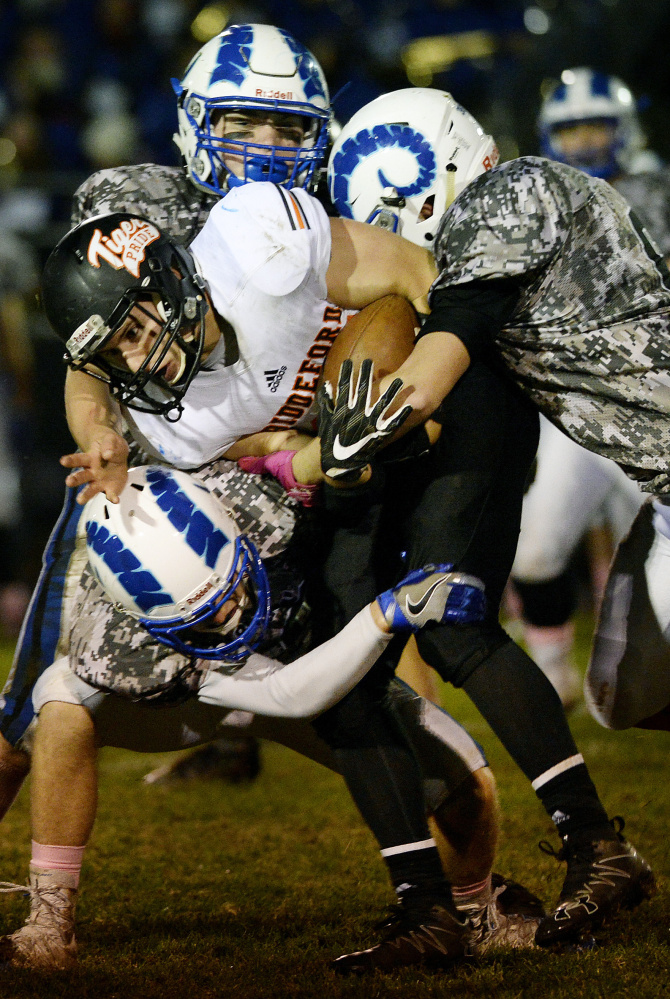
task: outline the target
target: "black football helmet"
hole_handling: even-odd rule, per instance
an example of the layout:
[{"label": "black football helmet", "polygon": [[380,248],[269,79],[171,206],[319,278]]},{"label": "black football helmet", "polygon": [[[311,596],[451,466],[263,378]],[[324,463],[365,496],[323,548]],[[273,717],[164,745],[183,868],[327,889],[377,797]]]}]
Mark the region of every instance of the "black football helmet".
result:
[{"label": "black football helmet", "polygon": [[[82,370],[108,383],[112,396],[124,406],[178,420],[182,412],[181,401],[199,367],[204,339],[204,318],[207,306],[203,279],[196,272],[194,262],[188,251],[162,234],[154,224],[143,218],[126,213],[114,213],[90,218],[70,231],[51,252],[42,275],[42,302],[48,321],[66,346],[65,362],[74,370]],[[150,353],[135,373],[101,352],[135,306],[143,309],[143,303],[153,302],[163,323],[162,333],[156,337]],[[157,373],[171,346],[176,345],[182,353],[182,365],[176,380],[168,382]]]}]

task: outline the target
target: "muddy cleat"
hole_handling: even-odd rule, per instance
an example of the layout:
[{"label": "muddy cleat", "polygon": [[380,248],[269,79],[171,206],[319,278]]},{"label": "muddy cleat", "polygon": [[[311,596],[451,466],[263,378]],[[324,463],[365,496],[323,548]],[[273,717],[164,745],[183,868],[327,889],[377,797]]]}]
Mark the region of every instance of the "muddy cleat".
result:
[{"label": "muddy cleat", "polygon": [[241,736],[237,739],[221,739],[204,746],[200,747],[170,763],[157,768],[145,775],[143,781],[149,784],[166,784],[203,778],[218,779],[230,784],[250,783],[260,774],[261,764],[258,741],[252,736]]},{"label": "muddy cleat", "polygon": [[492,874],[492,895],[487,903],[466,903],[457,905],[459,912],[467,919],[470,930],[467,953],[472,956],[479,957],[494,949],[506,948],[511,949],[530,948],[535,946],[535,934],[541,919],[545,916],[545,910],[540,900],[521,885],[498,874]]},{"label": "muddy cleat", "polygon": [[74,878],[69,872],[43,871],[31,868],[29,886],[3,883],[0,891],[30,893],[31,911],[25,925],[10,935],[0,937],[0,964],[8,964],[15,967],[28,967],[47,971],[66,970],[77,965],[77,948],[74,931],[74,916],[77,890],[74,886]]},{"label": "muddy cleat", "polygon": [[502,889],[497,898],[497,906],[500,912],[505,915],[517,915],[530,918],[543,919],[547,912],[541,900],[523,885],[494,872],[491,877],[492,890]]},{"label": "muddy cleat", "polygon": [[468,926],[442,905],[434,905],[420,914],[407,912],[400,903],[386,921],[377,927],[385,931],[384,940],[369,949],[340,956],[330,965],[337,974],[361,974],[377,970],[388,971],[408,966],[447,967],[456,960],[465,956],[469,934]]},{"label": "muddy cleat", "polygon": [[568,868],[557,908],[540,922],[536,935],[536,944],[543,946],[566,942],[574,943],[590,936],[591,931],[600,927],[605,920],[623,907],[632,908],[654,893],[655,879],[652,870],[631,844],[621,835],[625,821],[618,816],[612,820],[615,838],[569,844],[565,841],[562,849],[556,853],[548,844],[541,845],[542,850],[568,862]]}]

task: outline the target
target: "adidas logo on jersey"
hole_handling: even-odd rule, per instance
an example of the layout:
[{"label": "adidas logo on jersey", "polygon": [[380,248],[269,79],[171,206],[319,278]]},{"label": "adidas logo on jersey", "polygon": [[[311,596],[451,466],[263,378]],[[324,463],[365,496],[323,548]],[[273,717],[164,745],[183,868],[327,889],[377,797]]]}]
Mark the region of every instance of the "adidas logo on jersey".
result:
[{"label": "adidas logo on jersey", "polygon": [[265,369],[264,374],[270,390],[273,393],[277,391],[282,378],[286,372],[286,366],[282,366],[280,369],[266,370]]}]

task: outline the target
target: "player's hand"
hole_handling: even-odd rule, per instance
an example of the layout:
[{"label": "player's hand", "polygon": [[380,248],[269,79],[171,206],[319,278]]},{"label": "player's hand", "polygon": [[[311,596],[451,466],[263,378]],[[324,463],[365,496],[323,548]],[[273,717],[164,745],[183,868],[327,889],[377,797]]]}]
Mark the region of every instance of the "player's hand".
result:
[{"label": "player's hand", "polygon": [[376,600],[390,632],[406,634],[414,633],[429,623],[447,623],[469,624],[483,620],[486,610],[486,602],[483,583],[475,576],[453,570],[453,566],[449,564],[436,564],[413,571],[395,586],[379,595]]},{"label": "player's hand", "polygon": [[324,474],[332,478],[358,479],[362,470],[379,449],[407,419],[412,411],[412,406],[404,406],[392,416],[387,415],[396,397],[403,387],[403,381],[397,377],[375,403],[370,402],[373,385],[373,364],[369,358],[362,362],[355,388],[352,380],[353,364],[349,358],[341,365],[335,400],[330,382],[320,388],[317,399],[319,410],[318,434],[321,439],[321,466]]},{"label": "player's hand", "polygon": [[88,451],[61,456],[60,462],[64,467],[76,469],[66,477],[66,485],[73,487],[83,486],[77,497],[77,502],[82,505],[102,491],[112,503],[118,503],[120,493],[126,484],[127,472],[128,445],[122,437],[110,429],[102,434],[91,443]]}]

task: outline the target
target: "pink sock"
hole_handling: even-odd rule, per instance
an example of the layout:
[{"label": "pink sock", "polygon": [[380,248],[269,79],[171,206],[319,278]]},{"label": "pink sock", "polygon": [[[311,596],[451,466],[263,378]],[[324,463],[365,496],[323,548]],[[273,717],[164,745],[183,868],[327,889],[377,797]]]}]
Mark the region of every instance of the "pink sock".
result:
[{"label": "pink sock", "polygon": [[67,871],[73,874],[75,878],[75,888],[78,884],[85,846],[69,846],[41,844],[33,840],[32,847],[31,866],[45,870],[56,870]]},{"label": "pink sock", "polygon": [[462,886],[452,886],[452,894],[456,905],[477,902],[487,902],[491,892],[491,875],[481,882]]}]

